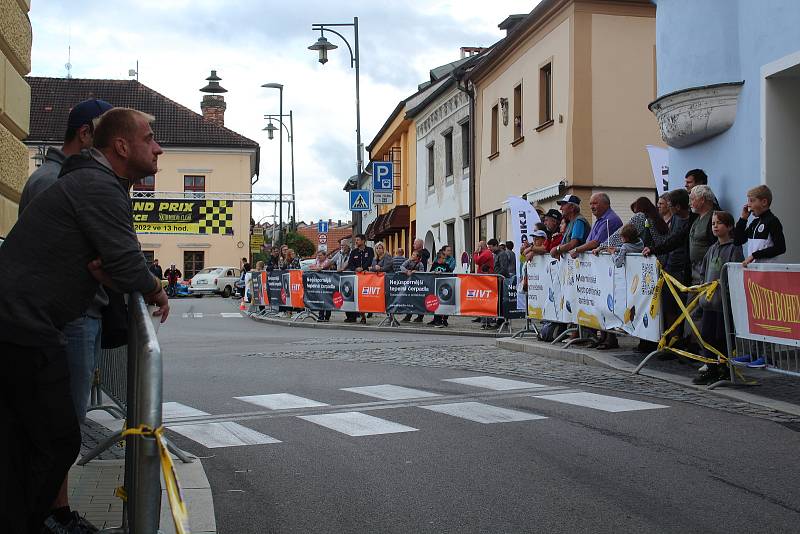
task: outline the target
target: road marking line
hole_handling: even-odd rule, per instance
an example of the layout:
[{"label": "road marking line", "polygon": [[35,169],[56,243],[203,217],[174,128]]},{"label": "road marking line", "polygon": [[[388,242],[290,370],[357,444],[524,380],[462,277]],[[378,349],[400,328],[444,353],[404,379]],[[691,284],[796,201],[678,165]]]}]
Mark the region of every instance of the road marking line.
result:
[{"label": "road marking line", "polygon": [[435,412],[449,415],[485,424],[546,419],[547,417],[527,412],[498,407],[486,404],[475,402],[465,402],[461,403],[454,403],[424,406],[420,406],[421,408]]},{"label": "road marking line", "polygon": [[444,381],[467,385],[498,391],[503,391],[519,389],[541,388],[548,387],[544,385],[540,384],[488,376],[479,376],[475,377],[471,377],[448,379],[444,379]]},{"label": "road marking line", "polygon": [[317,415],[299,416],[299,418],[344,434],[351,436],[363,436],[417,431],[417,429],[358,412],[344,412],[342,413],[337,413]]},{"label": "road marking line", "polygon": [[259,395],[234,397],[236,399],[272,410],[304,408],[328,406],[328,404],[287,393]]},{"label": "road marking line", "polygon": [[532,397],[579,406],[610,412],[622,412],[664,408],[668,408],[668,406],[622,398],[603,395],[585,392],[579,392],[575,393],[565,393],[542,395],[531,395]]},{"label": "road marking line", "polygon": [[223,312],[219,314],[224,318],[242,318],[243,316],[238,312]]},{"label": "road marking line", "polygon": [[184,313],[182,314],[182,318],[203,318],[203,315],[204,316],[202,312],[187,312],[189,313]]},{"label": "road marking line", "polygon": [[440,394],[425,391],[406,387],[387,384],[380,385],[346,388],[341,388],[342,390],[386,400],[401,400],[419,398],[433,397],[440,396]]},{"label": "road marking line", "polygon": [[188,425],[180,425],[173,427],[167,426],[172,430],[208,448],[214,448],[238,446],[281,443],[281,441],[233,422],[223,422],[221,423],[207,423]]},{"label": "road marking line", "polygon": [[177,402],[164,402],[162,405],[162,419],[170,419],[186,417],[205,416],[211,415],[208,413],[191,407]]}]

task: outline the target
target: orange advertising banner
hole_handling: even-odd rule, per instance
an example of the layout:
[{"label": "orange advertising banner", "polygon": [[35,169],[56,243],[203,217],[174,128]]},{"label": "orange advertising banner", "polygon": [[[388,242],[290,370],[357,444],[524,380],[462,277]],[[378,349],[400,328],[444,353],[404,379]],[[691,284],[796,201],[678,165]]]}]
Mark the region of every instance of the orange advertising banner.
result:
[{"label": "orange advertising banner", "polygon": [[303,292],[304,294],[302,271],[300,270],[288,270],[290,282],[290,300],[288,305],[294,308],[304,308]]},{"label": "orange advertising banner", "polygon": [[500,297],[499,278],[494,276],[470,274],[458,274],[458,314],[465,316],[498,317]]},{"label": "orange advertising banner", "polygon": [[748,324],[750,333],[779,338],[794,340],[800,339],[800,272],[768,272],[745,269],[743,273],[744,279],[744,291],[747,303]]},{"label": "orange advertising banner", "polygon": [[385,273],[361,272],[357,274],[358,286],[358,311],[365,313],[386,313],[385,290]]}]

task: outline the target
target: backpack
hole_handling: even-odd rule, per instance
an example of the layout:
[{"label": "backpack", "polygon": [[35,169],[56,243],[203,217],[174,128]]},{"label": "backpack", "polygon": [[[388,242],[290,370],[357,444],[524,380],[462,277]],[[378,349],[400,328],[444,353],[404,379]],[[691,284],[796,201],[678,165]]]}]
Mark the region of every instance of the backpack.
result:
[{"label": "backpack", "polygon": [[557,336],[565,331],[566,327],[563,323],[552,322],[548,321],[543,321],[538,329],[539,333],[537,337],[540,341],[551,342],[555,340]]}]

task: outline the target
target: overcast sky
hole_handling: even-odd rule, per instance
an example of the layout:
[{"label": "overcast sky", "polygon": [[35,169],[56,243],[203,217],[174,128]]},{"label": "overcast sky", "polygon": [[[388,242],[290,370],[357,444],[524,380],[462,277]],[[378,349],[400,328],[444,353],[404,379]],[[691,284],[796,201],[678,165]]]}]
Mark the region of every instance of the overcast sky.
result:
[{"label": "overcast sky", "polygon": [[[318,64],[316,53],[306,50],[319,36],[310,30],[312,23],[352,22],[353,15],[359,17],[360,34],[362,142],[367,146],[398,102],[416,91],[417,85],[428,79],[429,69],[458,59],[460,46],[490,46],[504,35],[496,26],[511,13],[529,13],[539,0],[503,0],[492,2],[474,0],[297,0],[290,2],[272,0],[224,2],[204,0],[71,1],[36,0],[30,12],[34,34],[32,75],[63,77],[71,44],[72,77],[124,79],[139,60],[139,81],[200,114],[201,89],[211,69],[216,69],[227,91],[225,125],[261,144],[261,173],[255,192],[278,192],[278,141],[266,139],[264,113],[278,113],[278,91],[259,87],[262,83],[275,82],[284,84],[284,113],[293,110],[295,137],[295,167],[298,219],[309,221],[322,218],[349,219],[344,181],[355,172],[355,116],[354,75],[346,46],[333,34],[326,37],[341,48],[330,53],[327,65]],[[289,145],[284,143],[284,192],[290,192]],[[264,205],[253,206],[257,218],[272,212]],[[341,29],[352,45],[352,28]]]}]

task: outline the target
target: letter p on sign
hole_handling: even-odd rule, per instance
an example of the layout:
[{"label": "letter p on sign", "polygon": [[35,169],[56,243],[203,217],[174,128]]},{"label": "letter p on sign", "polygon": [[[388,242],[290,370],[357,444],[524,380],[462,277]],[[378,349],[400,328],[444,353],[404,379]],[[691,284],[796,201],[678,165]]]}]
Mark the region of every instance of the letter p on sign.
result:
[{"label": "letter p on sign", "polygon": [[393,191],[393,162],[373,162],[373,191]]}]

